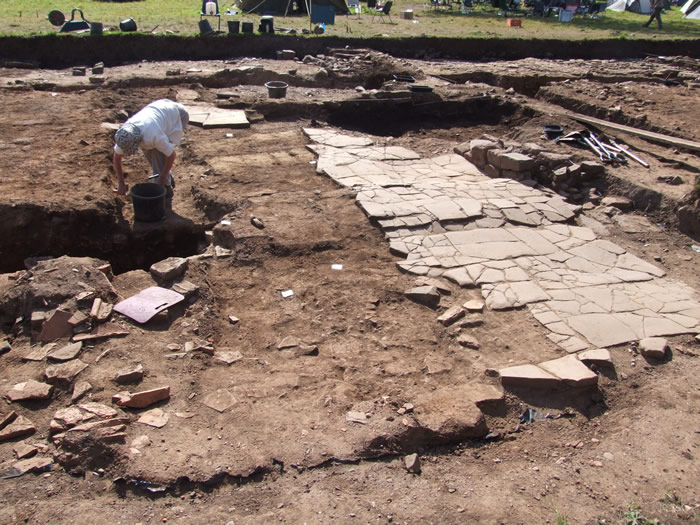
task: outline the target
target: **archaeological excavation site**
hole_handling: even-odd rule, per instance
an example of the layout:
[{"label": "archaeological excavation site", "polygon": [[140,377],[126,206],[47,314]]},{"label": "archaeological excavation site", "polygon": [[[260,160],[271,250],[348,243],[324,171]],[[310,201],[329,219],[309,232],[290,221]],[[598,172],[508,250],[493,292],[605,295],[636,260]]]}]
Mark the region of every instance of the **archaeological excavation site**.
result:
[{"label": "archaeological excavation site", "polygon": [[[608,58],[562,49],[553,57],[506,56],[492,62],[405,53],[395,47],[293,47],[269,53],[200,58],[121,60],[95,49],[58,64],[5,56],[0,78],[0,523],[218,524],[287,523],[691,524],[700,522],[700,359],[700,59],[668,53]],[[143,153],[123,160],[128,195],[118,195],[113,162],[114,132],[137,111],[159,98],[177,101],[190,116],[175,160],[173,208],[144,221],[134,187],[153,181]],[[638,510],[659,521],[628,521]]]}]

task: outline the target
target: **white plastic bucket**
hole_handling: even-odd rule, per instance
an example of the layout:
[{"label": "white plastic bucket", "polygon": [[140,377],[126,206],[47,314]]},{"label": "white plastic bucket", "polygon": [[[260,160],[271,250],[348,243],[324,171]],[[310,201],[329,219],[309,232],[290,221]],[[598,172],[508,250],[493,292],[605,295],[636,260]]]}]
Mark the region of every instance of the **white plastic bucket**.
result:
[{"label": "white plastic bucket", "polygon": [[212,16],[216,15],[216,3],[211,1],[210,1],[205,4],[205,11],[206,15]]}]

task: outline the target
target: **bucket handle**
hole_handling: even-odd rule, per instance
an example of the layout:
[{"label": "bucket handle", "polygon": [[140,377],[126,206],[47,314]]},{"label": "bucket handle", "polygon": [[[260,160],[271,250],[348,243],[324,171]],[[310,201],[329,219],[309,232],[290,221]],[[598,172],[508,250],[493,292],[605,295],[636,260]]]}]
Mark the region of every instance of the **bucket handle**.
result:
[{"label": "bucket handle", "polygon": [[81,17],[83,21],[87,22],[81,9],[79,8],[73,8],[71,12],[71,22],[74,21],[75,13],[77,11],[79,12]]}]

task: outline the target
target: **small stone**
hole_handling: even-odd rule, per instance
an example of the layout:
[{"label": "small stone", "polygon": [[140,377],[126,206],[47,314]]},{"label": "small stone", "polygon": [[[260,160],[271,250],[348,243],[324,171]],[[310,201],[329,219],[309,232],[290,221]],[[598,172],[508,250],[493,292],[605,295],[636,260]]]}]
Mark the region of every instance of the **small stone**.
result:
[{"label": "small stone", "polygon": [[414,453],[404,457],[404,464],[406,469],[409,473],[418,474],[421,472],[421,468],[420,459],[418,454]]},{"label": "small stone", "polygon": [[132,408],[145,408],[157,402],[169,399],[170,386],[166,386],[150,390],[135,393],[121,392],[112,397],[112,402],[116,403],[118,406]]},{"label": "small stone", "polygon": [[461,346],[472,349],[477,350],[480,348],[480,344],[476,338],[467,334],[460,334],[457,339],[457,341]]},{"label": "small stone", "polygon": [[56,350],[52,351],[47,354],[47,358],[51,360],[64,362],[65,361],[69,361],[76,358],[80,353],[82,349],[82,342],[77,342],[62,347]]},{"label": "small stone", "polygon": [[480,300],[470,300],[462,304],[466,311],[473,312],[482,312],[484,308],[484,302]]},{"label": "small stone", "polygon": [[138,449],[141,449],[151,445],[151,441],[149,437],[146,435],[142,435],[137,437],[132,441],[131,446]]},{"label": "small stone", "polygon": [[591,464],[592,466],[597,467],[599,468],[604,466],[602,462],[600,461],[593,461]]},{"label": "small stone", "polygon": [[75,384],[71,398],[71,402],[75,403],[83,397],[87,393],[92,389],[92,385],[86,381],[80,381]]},{"label": "small stone", "polygon": [[87,70],[87,68],[82,66],[78,66],[80,67],[73,67],[72,70],[72,75],[75,76],[86,76]]},{"label": "small stone", "polygon": [[44,383],[33,380],[19,383],[14,385],[7,393],[7,398],[12,402],[36,400],[43,400],[50,399],[53,391],[53,386],[49,384]]},{"label": "small stone", "polygon": [[84,411],[95,415],[103,419],[109,419],[117,417],[121,413],[113,408],[109,406],[99,403],[91,402],[87,402],[79,405],[77,407]]},{"label": "small stone", "polygon": [[214,353],[214,359],[218,362],[230,365],[244,358],[240,351],[222,351]]},{"label": "small stone", "polygon": [[460,321],[459,326],[462,328],[471,328],[483,325],[484,321],[483,317],[479,314],[468,314]]},{"label": "small stone", "polygon": [[104,73],[104,69],[105,67],[103,62],[99,62],[93,66],[92,70],[92,74],[99,75],[103,74]]},{"label": "small stone", "polygon": [[172,280],[184,274],[188,265],[188,261],[186,258],[176,257],[171,257],[151,265],[150,270],[151,274],[156,278],[165,281]]},{"label": "small stone", "polygon": [[169,417],[164,411],[159,408],[155,408],[144,413],[141,416],[136,422],[159,428],[161,428],[167,424]]},{"label": "small stone", "polygon": [[362,424],[366,424],[367,420],[367,416],[365,412],[357,411],[348,411],[346,414],[346,421],[358,423]]},{"label": "small stone", "polygon": [[427,306],[431,308],[435,308],[439,305],[440,299],[440,295],[437,288],[434,286],[421,286],[410,289],[405,292],[406,297],[417,303]]},{"label": "small stone", "polygon": [[18,473],[22,474],[30,472],[44,472],[50,469],[53,464],[53,459],[46,457],[36,457],[19,461],[13,464],[12,468]]},{"label": "small stone", "polygon": [[230,324],[234,325],[238,324],[240,320],[236,317],[232,315],[229,315],[228,318]]},{"label": "small stone", "polygon": [[449,326],[453,324],[465,315],[465,310],[460,306],[453,306],[447,310],[441,315],[438,317],[438,321],[445,326]]},{"label": "small stone", "polygon": [[137,383],[143,380],[144,372],[143,365],[139,364],[134,367],[134,368],[126,370],[122,370],[118,372],[116,376],[114,377],[114,381],[119,384],[128,384]]},{"label": "small stone", "polygon": [[609,461],[615,460],[614,459],[614,455],[613,454],[609,452],[605,452],[603,455],[603,458]]},{"label": "small stone", "polygon": [[287,336],[277,345],[277,349],[280,350],[297,347],[300,343],[299,339],[293,336]]},{"label": "small stone", "polygon": [[633,210],[633,202],[629,198],[618,196],[606,196],[601,201],[601,205],[605,207],[613,207],[618,209],[624,212]]},{"label": "small stone", "polygon": [[642,355],[647,358],[656,359],[660,360],[664,359],[669,348],[668,342],[665,338],[657,337],[649,337],[651,338],[646,338],[639,341],[639,348]]},{"label": "small stone", "polygon": [[43,311],[33,311],[31,314],[31,326],[32,330],[36,331],[40,331],[44,323],[48,317],[49,312]]},{"label": "small stone", "polygon": [[11,351],[11,346],[8,342],[4,340],[0,340],[0,355],[7,353]]},{"label": "small stone", "polygon": [[67,338],[73,335],[73,328],[68,324],[68,320],[73,316],[69,313],[57,308],[46,320],[41,327],[41,332],[38,339],[42,342],[48,342],[63,338]]}]

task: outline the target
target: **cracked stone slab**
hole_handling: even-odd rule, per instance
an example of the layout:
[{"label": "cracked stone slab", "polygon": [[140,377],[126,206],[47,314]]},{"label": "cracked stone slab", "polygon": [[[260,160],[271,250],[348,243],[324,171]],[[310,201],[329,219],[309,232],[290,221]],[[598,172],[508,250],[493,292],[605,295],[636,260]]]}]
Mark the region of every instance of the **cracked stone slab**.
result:
[{"label": "cracked stone slab", "polygon": [[[419,276],[442,277],[463,287],[479,286],[487,308],[498,310],[528,306],[537,320],[549,330],[548,338],[570,354],[596,347],[612,346],[644,338],[697,332],[700,328],[700,308],[695,291],[685,285],[666,279],[664,270],[640,258],[613,242],[597,238],[606,231],[596,222],[582,215],[580,206],[570,204],[551,190],[536,187],[536,183],[487,177],[461,155],[449,154],[423,159],[412,157],[413,152],[400,152],[374,145],[369,138],[345,136],[336,130],[312,128],[307,134],[312,142],[309,149],[319,155],[318,170],[341,185],[357,189],[357,203],[371,220],[376,220],[390,242],[391,253],[406,259],[397,263],[398,269]],[[580,226],[565,223],[578,215]],[[403,159],[390,160],[395,154]]]}]

